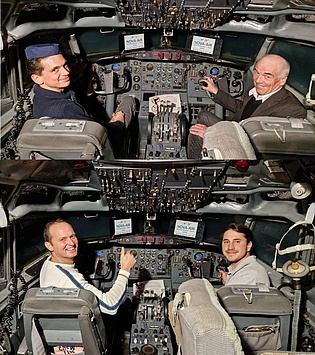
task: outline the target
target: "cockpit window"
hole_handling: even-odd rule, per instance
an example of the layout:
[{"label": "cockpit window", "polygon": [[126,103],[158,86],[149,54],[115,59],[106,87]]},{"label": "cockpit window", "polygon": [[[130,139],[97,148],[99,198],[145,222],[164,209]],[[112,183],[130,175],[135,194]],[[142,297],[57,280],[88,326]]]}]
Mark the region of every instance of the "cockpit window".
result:
[{"label": "cockpit window", "polygon": [[4,54],[3,56],[3,51],[1,51],[1,110],[2,114],[6,113],[12,106],[13,105],[13,101],[11,97],[10,96],[9,83],[7,73],[6,62]]},{"label": "cockpit window", "polygon": [[119,55],[119,45],[117,37],[119,30],[107,29],[103,29],[97,30],[93,29],[91,30],[87,30],[76,34],[77,39],[81,47],[84,51],[86,55],[90,55],[104,53],[104,55]]},{"label": "cockpit window", "polygon": [[[135,34],[139,33],[139,29],[92,29],[90,30],[86,30],[82,32],[76,33],[77,39],[82,48],[87,55],[102,53],[105,55],[119,55],[121,47],[119,42],[120,38],[123,34]],[[146,43],[146,50],[153,48],[164,46],[164,47],[185,49],[186,45],[187,35],[191,32],[184,30],[180,31],[173,31],[171,36],[163,36],[163,29],[158,29],[156,30],[141,30],[141,33],[145,33]]]},{"label": "cockpit window", "polygon": [[4,267],[3,263],[4,259],[4,244],[3,237],[2,232],[3,234],[3,228],[0,232],[0,280],[4,278]]},{"label": "cockpit window", "polygon": [[10,4],[12,3],[9,3],[1,2],[1,8],[0,6],[1,14],[1,23],[4,23],[4,21],[10,12],[10,9],[12,5]]},{"label": "cockpit window", "polygon": [[[307,45],[300,43],[282,40],[276,40],[272,48],[270,53],[279,55],[285,58],[290,62],[291,68],[290,75],[287,82],[289,85],[304,95],[308,92],[311,77],[314,72],[313,58],[315,58],[315,46]],[[311,93],[311,97],[315,97],[315,87],[313,84],[313,92]]]},{"label": "cockpit window", "polygon": [[[269,265],[272,265],[275,253],[275,245],[277,244],[288,229],[289,225],[283,222],[277,221],[263,220],[255,221],[253,229],[254,239],[253,244],[252,253],[265,262]],[[286,248],[297,244],[299,236],[298,233],[298,228],[294,228],[286,237],[281,244],[281,250]],[[295,257],[294,253],[283,255],[277,255],[277,265],[281,266],[287,261]]]},{"label": "cockpit window", "polygon": [[[122,34],[134,34],[140,31],[136,29],[91,29],[76,33],[77,40],[87,56],[92,55],[101,54],[105,56],[116,55],[120,55],[120,50],[119,39]],[[264,36],[244,33],[213,33],[213,35],[219,35],[223,40],[223,45],[221,54],[221,58],[227,60],[237,60],[243,63],[253,61],[262,45],[265,38]],[[187,38],[191,31],[185,30],[178,31],[174,30],[172,33],[165,36],[162,29],[158,29],[149,31],[144,30],[140,33],[145,33],[146,43],[146,49],[161,47],[186,50]],[[246,46],[242,45],[246,42]]]},{"label": "cockpit window", "polygon": [[56,194],[56,193],[55,189],[47,187],[42,185],[31,184],[29,185],[24,185],[20,192],[20,194],[16,202],[16,206],[29,203],[31,204],[38,203],[45,204],[47,205],[52,203],[55,198]]},{"label": "cockpit window", "polygon": [[24,23],[30,22],[49,21],[60,21],[64,19],[68,11],[68,7],[63,5],[56,4],[52,4],[48,2],[43,3],[37,3],[32,3],[25,5],[20,11],[15,25],[20,25]]},{"label": "cockpit window", "polygon": [[20,271],[31,261],[34,260],[41,255],[46,251],[44,244],[43,234],[44,226],[49,220],[48,218],[39,216],[35,216],[21,220],[16,223],[16,232],[18,240],[16,244],[16,269]]},{"label": "cockpit window", "polygon": [[238,60],[242,62],[254,61],[255,58],[263,43],[265,39],[265,36],[243,33],[231,33],[221,34],[220,35],[223,39],[223,46],[221,56],[222,59],[229,60]]}]

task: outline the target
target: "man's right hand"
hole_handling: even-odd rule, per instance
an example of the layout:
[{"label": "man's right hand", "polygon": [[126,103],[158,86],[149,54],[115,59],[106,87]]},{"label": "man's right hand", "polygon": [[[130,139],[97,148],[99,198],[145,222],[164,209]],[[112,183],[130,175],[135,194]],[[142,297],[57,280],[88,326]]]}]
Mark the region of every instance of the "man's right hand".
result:
[{"label": "man's right hand", "polygon": [[200,82],[205,84],[205,86],[202,86],[202,89],[209,92],[214,95],[217,94],[218,90],[218,88],[214,82],[212,78],[208,77],[205,76],[203,79],[200,79]]},{"label": "man's right hand", "polygon": [[133,254],[129,251],[125,251],[125,249],[126,248],[122,247],[120,258],[120,268],[123,270],[130,272],[133,266],[135,265],[136,261],[136,260]]},{"label": "man's right hand", "polygon": [[196,124],[192,126],[191,126],[189,130],[190,133],[198,136],[202,138],[204,137],[205,132],[208,127],[206,125],[200,124]]}]

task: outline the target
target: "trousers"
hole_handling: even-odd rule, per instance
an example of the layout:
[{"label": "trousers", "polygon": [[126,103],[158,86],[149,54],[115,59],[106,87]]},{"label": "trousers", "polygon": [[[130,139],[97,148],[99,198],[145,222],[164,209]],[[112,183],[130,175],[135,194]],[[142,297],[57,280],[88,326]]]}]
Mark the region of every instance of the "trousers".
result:
[{"label": "trousers", "polygon": [[[187,146],[187,155],[188,159],[201,159],[201,153],[203,144],[203,140],[204,139],[199,136],[189,133],[188,137]],[[197,123],[206,125],[208,127],[213,125],[216,123],[221,121],[222,120],[212,113],[208,111],[200,111],[197,118]]]}]

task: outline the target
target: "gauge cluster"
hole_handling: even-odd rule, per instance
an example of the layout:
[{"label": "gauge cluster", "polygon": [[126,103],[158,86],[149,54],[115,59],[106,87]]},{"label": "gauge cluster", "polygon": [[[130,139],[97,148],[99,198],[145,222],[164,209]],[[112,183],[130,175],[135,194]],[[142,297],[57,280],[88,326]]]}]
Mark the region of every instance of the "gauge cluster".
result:
[{"label": "gauge cluster", "polygon": [[131,83],[127,93],[137,98],[143,106],[140,109],[140,116],[148,115],[148,108],[144,105],[150,96],[159,95],[170,93],[181,93],[182,103],[186,111],[190,105],[197,103],[197,100],[202,103],[201,97],[206,101],[204,104],[209,104],[209,98],[201,87],[199,80],[205,76],[210,76],[215,79],[222,88],[230,93],[234,96],[241,96],[243,92],[243,71],[227,66],[219,65],[216,63],[205,62],[195,61],[193,54],[178,50],[164,49],[160,50],[148,51],[132,54],[132,59],[126,58],[126,61],[118,62],[104,65],[100,63],[94,64],[96,74],[100,83],[100,90],[106,91],[106,85],[107,73],[116,73],[118,87],[123,85],[123,77],[128,73],[131,78]]},{"label": "gauge cluster", "polygon": [[[182,147],[186,146],[189,126],[197,122],[198,113],[202,110],[209,110],[220,116],[222,108],[217,105],[202,87],[201,79],[205,76],[209,76],[213,78],[220,89],[230,93],[234,97],[239,97],[243,94],[244,84],[244,74],[242,70],[219,64],[210,60],[206,61],[199,56],[188,51],[161,48],[153,50],[129,53],[118,62],[105,63],[101,60],[93,64],[95,76],[98,86],[96,93],[104,96],[104,100],[109,100],[106,105],[112,101],[107,95],[116,94],[115,100],[117,104],[127,95],[133,96],[139,103],[139,112],[137,116],[139,124],[139,157],[147,160],[162,159],[169,159],[174,160],[187,159],[186,152]],[[150,98],[158,96],[162,99],[162,95],[174,95],[178,95],[181,109],[170,112],[169,107],[164,105],[164,111],[159,115],[154,112],[151,118],[152,106],[150,106]]]},{"label": "gauge cluster", "polygon": [[133,301],[129,305],[132,309],[129,313],[134,314],[130,331],[130,354],[142,354],[144,350],[156,349],[158,355],[173,354],[172,330],[169,324],[168,304],[174,297],[182,283],[193,278],[206,278],[214,285],[221,285],[219,278],[219,269],[226,268],[227,263],[217,246],[203,245],[186,241],[178,237],[161,234],[140,234],[114,238],[100,249],[98,244],[92,243],[94,245],[95,265],[94,273],[90,275],[91,281],[95,286],[104,291],[108,290],[114,283],[120,267],[120,257],[122,246],[134,254],[137,261],[130,273],[127,297]]}]

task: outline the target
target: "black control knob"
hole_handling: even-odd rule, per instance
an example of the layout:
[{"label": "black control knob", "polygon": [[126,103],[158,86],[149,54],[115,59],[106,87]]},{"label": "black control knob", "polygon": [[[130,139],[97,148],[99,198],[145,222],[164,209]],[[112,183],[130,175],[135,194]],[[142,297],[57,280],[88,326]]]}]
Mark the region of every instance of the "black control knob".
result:
[{"label": "black control knob", "polygon": [[203,81],[203,77],[202,79],[199,79],[198,82],[199,85],[207,87],[208,86],[207,82]]}]

